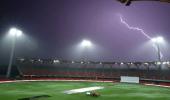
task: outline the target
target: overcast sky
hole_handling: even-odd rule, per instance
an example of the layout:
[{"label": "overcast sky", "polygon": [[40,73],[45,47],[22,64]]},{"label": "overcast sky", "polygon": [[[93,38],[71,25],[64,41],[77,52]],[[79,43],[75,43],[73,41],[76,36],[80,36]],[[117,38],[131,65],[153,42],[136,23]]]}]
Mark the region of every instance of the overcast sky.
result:
[{"label": "overcast sky", "polygon": [[[7,37],[7,33],[10,27],[16,27],[23,31],[24,35],[18,38],[17,41],[15,50],[15,57],[46,58],[53,58],[66,59],[70,60],[75,59],[79,60],[80,59],[98,60],[107,61],[150,61],[157,60],[157,52],[153,44],[148,41],[151,41],[138,31],[128,29],[120,20],[120,15],[122,15],[124,20],[130,25],[138,27],[143,29],[150,37],[163,36],[166,41],[166,44],[160,44],[162,54],[164,60],[170,60],[170,47],[169,43],[170,37],[170,4],[166,3],[154,2],[133,2],[130,6],[126,6],[120,3],[115,0],[0,0],[0,56],[1,62],[8,61],[10,53],[11,47],[11,38]],[[91,40],[93,44],[93,48],[80,49],[80,47],[78,46],[83,39]]]}]

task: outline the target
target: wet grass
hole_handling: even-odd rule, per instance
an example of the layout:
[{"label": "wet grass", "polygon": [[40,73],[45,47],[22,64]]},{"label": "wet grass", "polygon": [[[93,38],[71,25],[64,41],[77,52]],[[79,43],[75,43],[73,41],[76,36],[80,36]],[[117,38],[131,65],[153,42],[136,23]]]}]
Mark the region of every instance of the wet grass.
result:
[{"label": "wet grass", "polygon": [[[51,97],[47,98],[40,98],[35,100],[92,100],[96,99],[101,100],[170,100],[170,88],[166,88],[150,86],[146,86],[138,84],[130,84],[120,83],[116,84],[110,83],[104,83],[86,82],[21,82],[17,83],[8,83],[0,84],[0,100],[17,100],[21,98],[31,97],[35,96],[44,95],[48,95]],[[105,88],[101,90],[96,91],[102,95],[99,97],[92,97],[88,96],[84,93],[73,94],[67,95],[69,94],[64,94],[63,91],[74,89],[87,87],[91,87],[92,86],[104,86]]]}]

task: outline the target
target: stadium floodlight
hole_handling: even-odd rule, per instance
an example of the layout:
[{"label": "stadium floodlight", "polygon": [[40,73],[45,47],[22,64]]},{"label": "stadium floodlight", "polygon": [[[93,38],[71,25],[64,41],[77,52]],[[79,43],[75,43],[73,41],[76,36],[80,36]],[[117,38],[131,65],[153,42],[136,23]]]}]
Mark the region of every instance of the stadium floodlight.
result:
[{"label": "stadium floodlight", "polygon": [[163,43],[164,42],[164,38],[162,37],[158,37],[150,39],[153,41],[151,42],[158,43]]},{"label": "stadium floodlight", "polygon": [[120,64],[123,65],[125,63],[121,62]]},{"label": "stadium floodlight", "polygon": [[10,57],[9,63],[6,76],[8,79],[10,77],[12,65],[13,59],[15,48],[16,42],[16,38],[21,36],[22,35],[22,31],[16,28],[11,28],[8,33],[12,36],[13,41],[12,42],[12,47]]},{"label": "stadium floodlight", "polygon": [[17,36],[18,37],[22,35],[22,31],[17,29],[18,28],[12,28],[9,30],[9,34],[12,36],[16,37]]},{"label": "stadium floodlight", "polygon": [[149,65],[147,62],[143,64],[148,65]]},{"label": "stadium floodlight", "polygon": [[161,65],[161,62],[157,62],[157,65]]},{"label": "stadium floodlight", "polygon": [[82,60],[86,62],[91,60],[89,60],[89,58],[90,54],[88,53],[91,53],[94,49],[95,45],[89,40],[88,39],[84,39],[81,41],[80,42],[78,46],[78,48],[77,48],[80,53],[80,54],[84,60]]},{"label": "stadium floodlight", "polygon": [[38,62],[43,63],[43,60],[39,59],[38,58]]},{"label": "stadium floodlight", "polygon": [[81,65],[82,64],[85,62],[81,61]]},{"label": "stadium floodlight", "polygon": [[167,62],[168,66],[170,63],[168,60]]},{"label": "stadium floodlight", "polygon": [[161,62],[161,57],[160,44],[163,43],[164,43],[164,38],[159,36],[160,37],[152,38],[151,41],[156,45],[158,57],[158,61]]},{"label": "stadium floodlight", "polygon": [[20,58],[19,61],[23,62],[25,59],[24,58]]},{"label": "stadium floodlight", "polygon": [[73,60],[71,63],[75,63]]},{"label": "stadium floodlight", "polygon": [[161,63],[164,65],[169,65],[170,63],[169,61],[166,61]]},{"label": "stadium floodlight", "polygon": [[84,47],[91,47],[92,46],[92,42],[89,40],[84,40],[81,42],[81,46]]},{"label": "stadium floodlight", "polygon": [[166,65],[168,63],[166,62],[162,62],[163,65]]},{"label": "stadium floodlight", "polygon": [[60,63],[60,61],[58,60],[53,60],[54,63]]}]

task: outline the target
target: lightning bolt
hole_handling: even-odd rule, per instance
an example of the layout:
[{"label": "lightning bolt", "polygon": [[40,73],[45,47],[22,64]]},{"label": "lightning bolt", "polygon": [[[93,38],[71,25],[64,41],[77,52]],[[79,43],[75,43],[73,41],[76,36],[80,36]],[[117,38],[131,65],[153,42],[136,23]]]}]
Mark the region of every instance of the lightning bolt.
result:
[{"label": "lightning bolt", "polygon": [[146,38],[151,39],[151,37],[146,33],[145,33],[143,29],[136,27],[131,26],[125,21],[124,21],[122,16],[120,14],[120,19],[121,23],[122,23],[128,28],[132,30],[135,30],[141,32]]},{"label": "lightning bolt", "polygon": [[[125,25],[128,29],[138,31],[148,39],[151,40],[152,38],[142,29],[138,27],[134,27],[129,25],[123,18],[121,14],[120,16],[119,14],[121,23]],[[163,58],[163,56],[162,52],[160,52],[161,58]],[[155,46],[155,44],[153,44],[153,45],[156,50],[157,52],[158,50]]]}]

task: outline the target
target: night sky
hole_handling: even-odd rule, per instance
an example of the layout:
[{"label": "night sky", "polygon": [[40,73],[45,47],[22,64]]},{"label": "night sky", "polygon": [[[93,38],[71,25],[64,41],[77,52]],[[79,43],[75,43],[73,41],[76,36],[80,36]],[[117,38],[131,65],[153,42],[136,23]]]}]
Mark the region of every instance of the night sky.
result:
[{"label": "night sky", "polygon": [[[128,29],[125,25],[120,22],[120,15],[122,15],[124,19],[129,25],[142,28],[150,37],[163,36],[167,44],[162,44],[160,45],[164,60],[170,60],[170,47],[169,43],[170,37],[170,4],[166,3],[154,2],[133,2],[130,6],[126,6],[120,3],[115,0],[0,0],[0,63],[8,62],[11,48],[11,44],[10,39],[6,37],[8,30],[12,27],[16,27],[24,32],[24,36],[17,39],[17,44],[15,50],[15,57],[42,58],[53,58],[71,60],[76,60],[85,59],[97,61],[153,61],[157,60],[157,52],[154,47],[152,43],[149,43],[150,40],[148,39],[138,31]],[[93,49],[85,49],[80,51],[77,46],[83,39],[91,40],[94,45]]]}]

